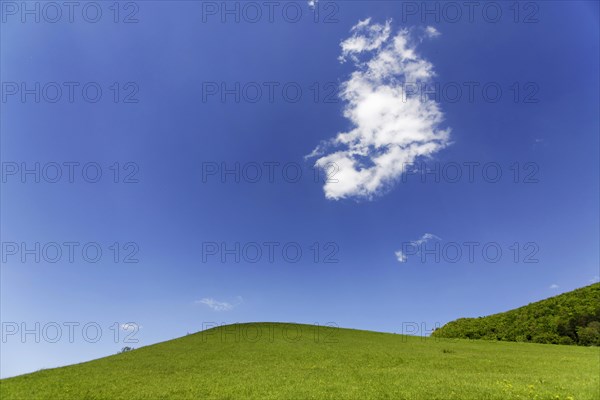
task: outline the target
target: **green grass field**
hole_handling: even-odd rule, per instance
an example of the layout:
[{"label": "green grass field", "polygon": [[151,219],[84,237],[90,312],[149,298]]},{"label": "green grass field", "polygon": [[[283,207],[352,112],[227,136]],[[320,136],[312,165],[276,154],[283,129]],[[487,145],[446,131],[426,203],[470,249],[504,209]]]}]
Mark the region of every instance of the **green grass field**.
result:
[{"label": "green grass field", "polygon": [[365,331],[276,323],[232,325],[217,328],[124,353],[72,366],[45,370],[0,381],[0,399],[232,399],[478,399],[566,399],[600,399],[600,348],[556,345],[413,337]]}]

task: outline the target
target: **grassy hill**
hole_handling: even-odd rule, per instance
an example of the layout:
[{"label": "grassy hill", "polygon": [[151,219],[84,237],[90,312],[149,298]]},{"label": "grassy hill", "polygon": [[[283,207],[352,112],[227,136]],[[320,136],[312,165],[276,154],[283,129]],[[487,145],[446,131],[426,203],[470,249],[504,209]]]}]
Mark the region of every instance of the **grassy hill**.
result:
[{"label": "grassy hill", "polygon": [[41,371],[0,381],[0,396],[3,400],[16,399],[346,399],[428,399],[496,399],[500,400],[513,399],[598,399],[600,359],[600,348],[414,337],[374,332],[276,323],[231,325],[217,328],[124,353],[76,365]]},{"label": "grassy hill", "polygon": [[509,311],[485,317],[475,318],[462,318],[447,324],[433,332],[433,337],[479,339],[543,343],[591,345],[600,346],[600,282],[592,285],[537,302]]}]

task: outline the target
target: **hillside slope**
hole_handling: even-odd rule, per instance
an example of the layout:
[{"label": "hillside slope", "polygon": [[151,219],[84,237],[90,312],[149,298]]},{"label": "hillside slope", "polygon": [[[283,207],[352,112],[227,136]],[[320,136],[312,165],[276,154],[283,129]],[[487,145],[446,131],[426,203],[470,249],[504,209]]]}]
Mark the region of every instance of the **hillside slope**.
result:
[{"label": "hillside slope", "polygon": [[597,372],[600,367],[599,348],[424,338],[354,330],[275,323],[229,325],[82,364],[42,371],[0,381],[0,398],[7,399],[358,399],[461,399],[597,399],[600,384]]},{"label": "hillside slope", "polygon": [[582,288],[524,306],[510,311],[479,318],[462,318],[447,324],[433,332],[432,336],[443,338],[461,338],[542,343],[591,345],[600,346],[600,282]]}]

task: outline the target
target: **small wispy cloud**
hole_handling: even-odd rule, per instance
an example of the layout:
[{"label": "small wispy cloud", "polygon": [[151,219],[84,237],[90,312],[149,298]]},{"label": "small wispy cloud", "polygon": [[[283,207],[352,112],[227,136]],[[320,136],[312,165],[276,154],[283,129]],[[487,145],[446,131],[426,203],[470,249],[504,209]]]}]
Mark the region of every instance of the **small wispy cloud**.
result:
[{"label": "small wispy cloud", "polygon": [[589,281],[591,284],[600,282],[600,276],[596,276],[592,277]]},{"label": "small wispy cloud", "polygon": [[428,26],[425,30],[427,36],[431,38],[434,38],[440,36],[440,34],[438,30],[434,27],[430,26]]},{"label": "small wispy cloud", "polygon": [[120,325],[120,328],[125,331],[132,330],[137,330],[143,328],[143,326],[136,323],[130,322],[129,323],[125,323]]},{"label": "small wispy cloud", "polygon": [[229,311],[231,310],[243,302],[243,299],[238,295],[238,301],[235,303],[224,302],[216,300],[213,298],[204,298],[200,300],[197,300],[193,303],[207,306],[213,310],[221,312],[222,311]]},{"label": "small wispy cloud", "polygon": [[[417,249],[417,254],[419,254],[421,245],[429,241],[434,240],[441,240],[441,238],[436,235],[429,233],[425,233],[421,238],[408,242],[407,244]],[[398,262],[403,263],[407,261],[407,256],[402,249],[398,250],[394,253]],[[404,244],[403,247],[404,249]]]},{"label": "small wispy cloud", "polygon": [[402,250],[399,250],[395,252],[395,255],[398,262],[403,263],[407,261],[407,257],[403,252]]},{"label": "small wispy cloud", "polygon": [[555,284],[551,284],[553,285],[550,285],[549,289],[550,289],[554,290],[559,288],[559,285]]},{"label": "small wispy cloud", "polygon": [[346,198],[371,199],[389,189],[417,158],[429,157],[449,145],[450,130],[441,128],[444,116],[438,105],[434,100],[406,90],[407,85],[421,85],[429,83],[435,74],[431,63],[419,55],[416,46],[426,38],[433,38],[440,35],[436,28],[416,29],[401,29],[394,35],[391,20],[381,23],[374,23],[368,18],[358,22],[351,30],[351,36],[341,42],[340,62],[352,61],[356,69],[342,85],[339,97],[345,102],[343,113],[353,126],[350,131],[339,133],[334,137],[323,141],[306,158],[318,157],[314,164],[317,168],[326,170],[335,165],[336,171],[335,179],[325,182],[324,189],[326,199],[337,200]]},{"label": "small wispy cloud", "polygon": [[341,42],[342,54],[337,58],[341,62],[345,62],[349,56],[355,62],[359,62],[358,56],[362,53],[372,51],[380,48],[384,42],[388,40],[391,33],[391,21],[389,20],[384,24],[371,24],[371,17],[358,22],[351,30],[353,34],[351,37]]},{"label": "small wispy cloud", "polygon": [[547,140],[544,138],[534,138],[531,147],[534,150],[539,150],[548,146]]}]

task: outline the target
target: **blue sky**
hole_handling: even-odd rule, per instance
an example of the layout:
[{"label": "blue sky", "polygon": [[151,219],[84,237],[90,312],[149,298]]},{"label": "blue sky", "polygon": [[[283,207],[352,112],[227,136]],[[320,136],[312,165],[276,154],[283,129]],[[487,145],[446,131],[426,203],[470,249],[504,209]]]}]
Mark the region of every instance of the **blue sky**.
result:
[{"label": "blue sky", "polygon": [[[278,3],[270,21],[267,7],[259,1],[260,16],[242,3],[226,3],[241,15],[223,13],[221,2],[179,1],[121,2],[117,13],[109,1],[68,12],[39,7],[39,22],[21,9],[21,2],[1,2],[1,228],[2,253],[0,307],[3,333],[1,367],[3,377],[114,354],[125,345],[138,347],[196,332],[209,324],[254,321],[288,321],[402,333],[411,322],[430,329],[459,317],[472,317],[503,311],[599,280],[599,10],[595,2],[530,2],[516,10],[503,1],[456,16],[441,3],[432,2],[432,14],[419,9],[421,2],[367,1],[332,2],[323,0],[312,6],[304,1]],[[138,327],[133,344],[124,341],[129,321]],[[427,95],[423,88],[438,88],[438,95]],[[63,336],[54,341],[57,324]],[[440,175],[422,173],[437,168]]]}]

